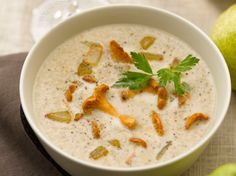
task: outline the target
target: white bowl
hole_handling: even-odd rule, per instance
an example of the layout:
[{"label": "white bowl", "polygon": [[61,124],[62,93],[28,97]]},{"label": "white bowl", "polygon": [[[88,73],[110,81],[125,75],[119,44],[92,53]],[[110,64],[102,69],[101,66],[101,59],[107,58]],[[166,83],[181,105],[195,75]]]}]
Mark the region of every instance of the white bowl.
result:
[{"label": "white bowl", "polygon": [[[193,24],[182,18],[172,13],[159,9],[148,7],[128,5],[117,5],[113,6],[102,7],[82,12],[61,23],[54,28],[33,47],[27,57],[23,66],[20,79],[20,96],[23,109],[30,125],[41,142],[47,151],[57,163],[72,175],[99,176],[145,176],[175,176],[179,175],[192,165],[207,145],[212,137],[219,127],[223,120],[227,111],[230,102],[231,88],[229,72],[223,57],[209,37]],[[194,50],[198,52],[205,61],[210,69],[215,83],[217,96],[216,111],[213,124],[206,134],[194,147],[180,155],[170,160],[158,164],[139,167],[127,168],[115,168],[103,166],[98,166],[92,163],[75,158],[64,152],[49,141],[37,127],[37,119],[33,116],[32,97],[32,93],[35,76],[44,60],[53,49],[68,38],[82,31],[95,27],[114,23],[133,23],[145,25],[161,29],[178,37],[190,45]]]}]

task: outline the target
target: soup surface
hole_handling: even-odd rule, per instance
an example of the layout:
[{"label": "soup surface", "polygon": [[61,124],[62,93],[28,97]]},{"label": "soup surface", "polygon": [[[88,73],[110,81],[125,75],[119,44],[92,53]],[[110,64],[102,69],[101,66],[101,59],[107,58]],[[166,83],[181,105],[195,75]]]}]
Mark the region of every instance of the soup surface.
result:
[{"label": "soup surface", "polygon": [[[116,167],[131,167],[149,165],[169,160],[190,149],[205,136],[214,118],[215,99],[215,91],[212,76],[207,66],[202,58],[188,45],[176,37],[163,31],[146,26],[130,24],[115,24],[95,28],[85,31],[69,39],[53,50],[45,60],[38,73],[34,84],[33,97],[33,104],[35,116],[38,120],[40,129],[50,141],[63,151],[76,158],[102,165]],[[182,105],[179,98],[175,93],[173,83],[167,84],[166,89],[168,94],[166,100],[166,105],[162,109],[157,107],[158,97],[157,93],[143,90],[128,98],[121,95],[129,89],[125,88],[111,87],[115,82],[121,78],[122,73],[129,71],[139,71],[134,65],[112,59],[110,45],[112,40],[119,44],[130,56],[130,51],[141,52],[146,52],[159,55],[162,59],[147,60],[155,72],[161,68],[167,68],[176,61],[180,61],[190,54],[200,59],[197,65],[187,72],[182,73],[181,80],[187,83],[190,87],[190,91],[186,95]],[[135,127],[130,129],[119,120],[118,116],[106,112],[93,104],[92,113],[85,113],[83,107],[84,103],[88,97],[92,96],[95,88],[103,84],[109,86],[109,89],[102,95],[105,100],[108,101],[119,114],[124,114],[135,119],[136,123]],[[87,79],[82,72],[78,74],[78,67],[86,57],[90,57],[92,53],[101,58],[98,62],[90,67],[86,67],[85,72],[92,68],[92,73],[87,72]],[[195,113],[202,113],[210,118],[207,120],[196,120],[187,130],[186,125],[188,118]],[[64,113],[64,116],[70,116],[70,120],[62,122],[48,115],[55,112],[69,112],[69,115]],[[139,42],[146,36],[150,36],[154,39],[145,50]],[[152,111],[155,111],[161,121],[162,127],[154,122],[152,118]],[[71,85],[75,85],[72,91],[68,93],[68,89]],[[92,50],[91,45],[98,46],[97,50]],[[158,77],[153,77],[154,81],[158,82]]]}]

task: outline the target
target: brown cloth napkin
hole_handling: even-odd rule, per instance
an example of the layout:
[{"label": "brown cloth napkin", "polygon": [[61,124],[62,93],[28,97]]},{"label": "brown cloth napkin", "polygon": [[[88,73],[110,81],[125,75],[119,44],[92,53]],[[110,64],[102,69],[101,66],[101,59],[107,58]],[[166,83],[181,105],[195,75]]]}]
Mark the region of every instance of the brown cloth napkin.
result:
[{"label": "brown cloth napkin", "polygon": [[0,175],[3,176],[57,176],[66,175],[60,173],[53,165],[53,164],[46,159],[34,145],[31,141],[25,132],[21,122],[20,113],[19,85],[19,81],[20,73],[22,65],[27,53],[22,53],[18,54],[10,55],[0,57],[0,153]]}]

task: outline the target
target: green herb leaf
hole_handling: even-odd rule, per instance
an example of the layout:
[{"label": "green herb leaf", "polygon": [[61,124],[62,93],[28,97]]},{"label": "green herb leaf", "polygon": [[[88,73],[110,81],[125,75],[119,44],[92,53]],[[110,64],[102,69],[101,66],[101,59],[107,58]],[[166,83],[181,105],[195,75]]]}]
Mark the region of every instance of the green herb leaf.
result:
[{"label": "green herb leaf", "polygon": [[149,63],[145,57],[144,55],[134,52],[131,52],[131,55],[133,60],[136,67],[137,68],[140,70],[144,71],[144,72],[152,74],[153,73],[151,67]]},{"label": "green herb leaf", "polygon": [[199,59],[195,57],[191,56],[193,55],[188,55],[185,59],[180,62],[177,66],[173,68],[173,70],[181,72],[184,72],[192,69],[192,67],[196,65],[199,61]]},{"label": "green herb leaf", "polygon": [[172,81],[173,82],[175,87],[175,91],[178,96],[190,91],[190,86],[186,83],[185,82],[181,83],[181,72],[184,72],[189,70],[199,62],[199,59],[190,55],[188,55],[185,59],[180,62],[179,64],[172,68],[168,68],[160,69],[157,73],[158,78],[159,76],[160,85],[162,86],[166,86],[167,83]]},{"label": "green herb leaf", "polygon": [[179,72],[175,72],[170,69],[164,68],[165,69],[160,69],[157,73],[158,78],[159,76],[160,85],[164,87],[168,84],[167,83],[172,81],[174,83],[175,89],[177,95],[181,95],[184,94],[185,90],[180,81],[180,77],[181,73]]},{"label": "green herb leaf", "polygon": [[182,95],[186,92],[190,92],[190,87],[187,83],[183,82],[181,82],[181,73],[189,70],[199,62],[199,59],[190,55],[189,55],[183,60],[178,64],[178,63],[172,67],[170,68],[163,68],[159,70],[154,75],[150,65],[146,59],[144,55],[135,52],[131,52],[131,55],[133,59],[135,65],[138,69],[143,71],[147,73],[135,72],[126,72],[124,73],[122,78],[117,81],[113,86],[114,87],[127,87],[130,89],[140,89],[146,86],[147,86],[148,82],[151,78],[153,76],[157,76],[159,79],[160,85],[164,87],[169,83],[173,82],[175,89],[175,91],[178,96]]},{"label": "green herb leaf", "polygon": [[132,90],[134,90],[142,88],[146,86],[152,75],[144,74],[146,73],[134,72],[126,72],[122,75],[124,76],[116,82],[112,87],[127,87]]}]

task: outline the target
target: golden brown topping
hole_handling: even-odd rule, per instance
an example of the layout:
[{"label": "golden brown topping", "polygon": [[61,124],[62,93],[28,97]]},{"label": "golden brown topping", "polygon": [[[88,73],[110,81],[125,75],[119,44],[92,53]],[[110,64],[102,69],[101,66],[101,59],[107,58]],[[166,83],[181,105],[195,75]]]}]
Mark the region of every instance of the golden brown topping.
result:
[{"label": "golden brown topping", "polygon": [[157,91],[159,87],[159,85],[157,81],[153,79],[150,79],[149,84],[149,86],[153,88],[153,89]]},{"label": "golden brown topping", "polygon": [[70,122],[72,117],[71,116],[70,112],[68,111],[61,111],[59,112],[55,112],[46,114],[45,117],[50,119],[53,120],[61,122],[69,123]]},{"label": "golden brown topping", "polygon": [[93,121],[91,123],[92,127],[92,131],[94,139],[95,138],[100,138],[100,130],[97,124],[97,122]]},{"label": "golden brown topping", "polygon": [[140,54],[144,55],[145,58],[152,61],[159,61],[163,60],[163,55],[159,54],[155,54],[147,52],[140,52]]},{"label": "golden brown topping", "polygon": [[84,55],[84,59],[83,60],[87,63],[93,66],[96,66],[100,60],[103,52],[103,46],[101,44],[97,43],[94,43],[92,42],[87,45],[89,45],[89,49],[85,56]]},{"label": "golden brown topping", "polygon": [[65,97],[68,102],[71,102],[73,98],[73,94],[75,91],[77,87],[77,84],[73,83],[72,83],[66,91],[65,93]]},{"label": "golden brown topping", "polygon": [[159,151],[156,157],[157,160],[159,160],[165,153],[172,144],[172,141],[167,141],[165,146]]},{"label": "golden brown topping", "polygon": [[136,152],[134,152],[130,154],[127,159],[125,163],[128,165],[131,165],[134,157],[136,156],[135,153]]},{"label": "golden brown topping", "polygon": [[105,96],[105,94],[109,88],[107,85],[103,84],[102,84],[95,88],[93,95],[86,99],[83,104],[82,106],[83,110],[86,114],[91,114],[93,109],[100,109],[100,110],[105,112],[111,115],[116,116],[118,115],[117,111],[114,108],[108,101]]},{"label": "golden brown topping", "polygon": [[150,36],[145,36],[140,42],[141,47],[146,50],[147,49],[154,43],[156,39],[154,37]]},{"label": "golden brown topping", "polygon": [[130,138],[129,141],[137,145],[139,145],[143,147],[143,148],[147,148],[147,144],[143,139],[137,138]]},{"label": "golden brown topping", "polygon": [[113,146],[119,149],[121,148],[121,146],[120,141],[116,139],[112,139],[112,140],[107,141]]},{"label": "golden brown topping", "polygon": [[180,96],[178,96],[178,103],[179,107],[180,107],[185,104],[188,99],[190,98],[190,94],[188,93],[186,93]]},{"label": "golden brown topping", "polygon": [[116,62],[131,63],[133,62],[131,58],[123,49],[115,40],[113,40],[110,42],[110,46],[111,58]]},{"label": "golden brown topping", "polygon": [[76,113],[74,119],[74,121],[78,121],[83,117],[83,113]]},{"label": "golden brown topping", "polygon": [[107,155],[109,152],[105,147],[101,146],[98,147],[90,153],[90,158],[94,159],[95,160],[96,160]]},{"label": "golden brown topping", "polygon": [[71,102],[73,98],[72,94],[68,88],[65,93],[65,97],[68,102]]},{"label": "golden brown topping", "polygon": [[136,91],[130,90],[124,90],[122,91],[121,92],[121,97],[123,101],[125,101],[135,96],[136,95]]},{"label": "golden brown topping", "polygon": [[177,58],[174,58],[171,64],[170,63],[170,68],[173,68],[177,66],[180,62],[181,61]]},{"label": "golden brown topping", "polygon": [[77,70],[77,75],[79,76],[88,75],[86,74],[91,74],[92,72],[92,66],[88,63],[84,61],[82,61],[79,66]]},{"label": "golden brown topping", "polygon": [[96,83],[97,82],[96,78],[92,75],[86,75],[82,77],[83,80],[89,83]]},{"label": "golden brown topping", "polygon": [[209,119],[208,115],[202,114],[204,113],[195,113],[193,114],[187,118],[185,125],[185,128],[188,129],[192,126],[193,123],[199,120],[208,120]]},{"label": "golden brown topping", "polygon": [[154,127],[155,128],[157,133],[161,136],[165,135],[164,134],[164,129],[160,118],[156,112],[154,111],[153,110],[151,116]]},{"label": "golden brown topping", "polygon": [[130,129],[134,129],[135,128],[137,124],[136,120],[132,117],[125,115],[120,115],[118,116],[122,124],[124,125]]},{"label": "golden brown topping", "polygon": [[166,105],[167,103],[168,95],[167,91],[165,87],[159,87],[158,90],[157,95],[158,93],[158,97],[157,106],[159,109],[163,109]]},{"label": "golden brown topping", "polygon": [[74,93],[77,88],[77,84],[76,83],[72,83],[69,87],[70,92],[73,93]]},{"label": "golden brown topping", "polygon": [[158,90],[159,86],[159,84],[155,81],[157,80],[151,79],[150,79],[147,87],[146,87],[142,90],[140,91],[142,92],[146,92],[156,94]]},{"label": "golden brown topping", "polygon": [[144,88],[143,89],[138,91],[134,90],[125,90],[121,91],[121,96],[122,100],[126,101],[127,100],[134,97],[136,95],[140,93],[145,92],[156,94],[158,89],[159,85],[156,80],[152,79],[150,79],[148,86]]},{"label": "golden brown topping", "polygon": [[87,98],[84,102],[82,106],[84,113],[89,114],[91,114],[93,109],[98,109],[115,117],[119,118],[122,123],[123,124],[129,128],[134,128],[136,125],[136,121],[134,118],[119,114],[116,110],[109,102],[105,96],[106,91],[110,88],[107,85],[103,84],[101,85],[100,85],[96,88],[95,89],[93,95]]}]

